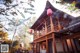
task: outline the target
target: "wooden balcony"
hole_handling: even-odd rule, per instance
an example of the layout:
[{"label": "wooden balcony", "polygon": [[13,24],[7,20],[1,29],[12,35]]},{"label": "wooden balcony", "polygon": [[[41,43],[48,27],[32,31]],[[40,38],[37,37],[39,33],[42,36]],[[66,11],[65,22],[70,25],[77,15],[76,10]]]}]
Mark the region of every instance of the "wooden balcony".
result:
[{"label": "wooden balcony", "polygon": [[40,31],[36,32],[34,36],[34,40],[44,37],[47,35],[52,33],[51,28],[50,26],[47,26],[47,32],[45,29]]},{"label": "wooden balcony", "polygon": [[49,24],[47,27],[47,32],[48,34],[51,30],[51,26]]},{"label": "wooden balcony", "polygon": [[41,36],[45,36],[46,33],[45,30],[40,30],[42,31],[37,31],[34,36],[34,39],[40,38]]}]

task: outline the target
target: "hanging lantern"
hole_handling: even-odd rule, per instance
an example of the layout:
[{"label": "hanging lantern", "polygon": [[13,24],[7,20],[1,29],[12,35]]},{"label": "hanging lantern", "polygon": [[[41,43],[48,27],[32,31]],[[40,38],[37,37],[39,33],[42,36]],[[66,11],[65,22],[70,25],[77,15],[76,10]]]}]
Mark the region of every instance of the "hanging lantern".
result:
[{"label": "hanging lantern", "polygon": [[29,33],[32,34],[33,32],[33,30],[31,29],[29,29]]},{"label": "hanging lantern", "polygon": [[49,9],[47,9],[47,15],[50,16],[52,15],[52,11],[49,7]]}]

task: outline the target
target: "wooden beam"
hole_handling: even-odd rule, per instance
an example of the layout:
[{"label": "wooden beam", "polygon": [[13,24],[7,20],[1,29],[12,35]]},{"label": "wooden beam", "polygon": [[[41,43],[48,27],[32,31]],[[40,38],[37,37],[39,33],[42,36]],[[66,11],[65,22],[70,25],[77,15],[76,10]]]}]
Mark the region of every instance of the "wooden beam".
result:
[{"label": "wooden beam", "polygon": [[[52,32],[47,33],[43,36],[41,36],[38,38],[34,39],[34,41],[38,41],[38,39],[40,39],[44,37],[48,36],[53,33],[55,32],[50,31]],[[52,38],[53,38],[53,37],[52,36]]]},{"label": "wooden beam", "polygon": [[74,33],[73,35],[69,35],[63,36],[63,39],[67,39],[78,38],[80,37],[80,33]]}]

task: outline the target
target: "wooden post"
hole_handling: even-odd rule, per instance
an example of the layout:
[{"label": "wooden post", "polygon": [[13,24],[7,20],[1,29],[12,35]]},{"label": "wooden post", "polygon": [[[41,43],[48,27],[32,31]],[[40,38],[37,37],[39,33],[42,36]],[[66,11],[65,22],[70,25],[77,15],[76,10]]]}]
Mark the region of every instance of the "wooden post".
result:
[{"label": "wooden post", "polygon": [[[46,53],[48,53],[48,40],[46,35]],[[44,22],[45,26],[45,35],[47,33],[47,29],[46,20],[44,20],[45,24]]]},{"label": "wooden post", "polygon": [[55,36],[53,32],[52,34],[53,38],[53,53],[57,53],[56,44]]},{"label": "wooden post", "polygon": [[67,38],[65,41],[67,48],[67,52],[70,53],[70,52],[67,42]]},{"label": "wooden post", "polygon": [[66,53],[65,47],[65,43],[64,39],[61,38],[62,45],[63,47],[64,53]]},{"label": "wooden post", "polygon": [[47,35],[46,38],[46,53],[48,53],[48,44]]},{"label": "wooden post", "polygon": [[72,52],[74,52],[74,51],[71,39],[70,38],[71,49],[72,47]]},{"label": "wooden post", "polygon": [[35,53],[37,53],[37,43],[35,43],[35,47],[36,45],[35,49]]},{"label": "wooden post", "polygon": [[[57,53],[56,44],[55,36],[53,32],[52,34],[53,40],[53,51],[54,49],[53,53]],[[51,31],[54,32],[54,27],[52,17],[50,15],[50,21],[51,27]]]},{"label": "wooden post", "polygon": [[38,31],[34,30],[34,41],[36,38],[37,32]]},{"label": "wooden post", "polygon": [[73,48],[74,53],[77,53],[77,51],[73,41],[73,39],[69,40],[71,41],[71,44]]},{"label": "wooden post", "polygon": [[47,29],[46,20],[44,20],[45,22],[45,35],[47,33]]},{"label": "wooden post", "polygon": [[65,48],[65,52],[67,53],[70,53],[69,47],[67,41],[67,39],[62,40],[64,41]]},{"label": "wooden post", "polygon": [[36,43],[36,53],[38,53],[38,43]]},{"label": "wooden post", "polygon": [[34,43],[32,44],[33,48],[32,47],[33,53],[34,53]]},{"label": "wooden post", "polygon": [[54,31],[53,20],[52,22],[52,17],[50,15],[50,19],[51,29],[52,33]]},{"label": "wooden post", "polygon": [[58,26],[59,30],[61,30],[61,26],[59,20],[59,18],[57,16]]},{"label": "wooden post", "polygon": [[38,53],[40,53],[40,44],[41,43],[37,42],[37,48],[36,46],[37,52]]},{"label": "wooden post", "polygon": [[33,51],[34,49],[33,53],[37,53],[36,52],[35,42],[34,41],[34,46]]},{"label": "wooden post", "polygon": [[38,43],[39,45],[39,53],[40,53],[40,43]]}]

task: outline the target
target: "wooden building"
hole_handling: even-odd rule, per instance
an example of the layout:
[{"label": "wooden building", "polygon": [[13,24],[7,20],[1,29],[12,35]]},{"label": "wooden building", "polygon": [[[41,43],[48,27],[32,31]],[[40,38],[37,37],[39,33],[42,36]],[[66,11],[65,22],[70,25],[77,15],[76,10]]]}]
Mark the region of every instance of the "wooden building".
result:
[{"label": "wooden building", "polygon": [[[34,40],[33,44],[34,42],[33,47],[34,53],[40,53],[40,52],[42,49],[47,51],[45,52],[48,53],[80,53],[80,18],[78,17],[74,18],[74,17],[63,12],[59,10],[52,6],[50,2],[48,1],[47,0],[45,9],[37,21],[35,22],[31,28],[32,29],[34,30]],[[48,10],[51,11],[49,14]]]}]

